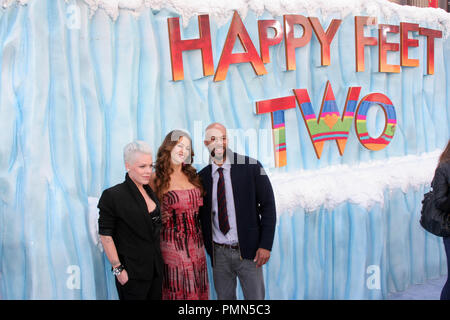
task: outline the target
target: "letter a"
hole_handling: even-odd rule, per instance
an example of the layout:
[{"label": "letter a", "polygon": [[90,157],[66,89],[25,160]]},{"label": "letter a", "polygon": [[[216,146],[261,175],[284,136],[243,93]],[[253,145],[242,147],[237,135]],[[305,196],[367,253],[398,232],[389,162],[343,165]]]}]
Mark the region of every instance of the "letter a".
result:
[{"label": "letter a", "polygon": [[[254,70],[257,75],[263,75],[267,73],[263,63],[241,19],[235,10],[233,17],[227,36],[222,53],[216,72],[214,79],[214,81],[220,81],[225,80],[228,70],[230,64],[250,62]],[[237,37],[246,51],[245,53],[232,53],[233,47]]]}]

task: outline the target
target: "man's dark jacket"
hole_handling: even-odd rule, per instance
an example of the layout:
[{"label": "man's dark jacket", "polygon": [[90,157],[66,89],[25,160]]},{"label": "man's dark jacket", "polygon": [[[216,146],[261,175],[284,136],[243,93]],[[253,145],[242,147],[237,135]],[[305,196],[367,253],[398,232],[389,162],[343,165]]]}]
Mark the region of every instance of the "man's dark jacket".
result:
[{"label": "man's dark jacket", "polygon": [[[254,259],[258,248],[263,248],[271,251],[274,237],[276,221],[276,210],[274,196],[270,181],[259,161],[252,158],[234,153],[227,149],[227,156],[232,159],[231,169],[230,171],[236,216],[237,230],[241,256],[244,259]],[[212,215],[212,189],[213,185],[212,172],[212,165],[210,164],[204,168],[199,172],[206,194],[204,198],[204,203],[200,210],[200,216],[205,246],[208,254],[213,258]],[[212,262],[214,265],[214,258]]]},{"label": "man's dark jacket", "polygon": [[[127,271],[128,275],[130,279],[148,280],[153,280],[155,271],[158,276],[162,276],[162,258],[160,248],[159,232],[161,227],[161,223],[153,223],[144,198],[131,178],[126,174],[125,181],[108,189],[104,190],[98,203],[99,213],[99,235],[112,236],[120,261]],[[150,187],[146,185],[144,187],[147,193],[156,204],[156,211],[153,211],[152,216],[160,215],[160,205],[155,195]]]}]

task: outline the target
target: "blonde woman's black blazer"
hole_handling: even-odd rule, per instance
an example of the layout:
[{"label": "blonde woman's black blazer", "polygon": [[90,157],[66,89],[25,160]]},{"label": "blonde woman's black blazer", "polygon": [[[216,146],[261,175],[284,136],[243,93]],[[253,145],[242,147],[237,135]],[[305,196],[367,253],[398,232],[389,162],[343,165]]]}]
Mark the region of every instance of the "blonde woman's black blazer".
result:
[{"label": "blonde woman's black blazer", "polygon": [[159,235],[161,224],[153,222],[151,217],[160,215],[160,206],[156,196],[149,186],[144,186],[147,193],[156,204],[156,210],[151,215],[148,211],[144,198],[127,173],[124,182],[103,191],[98,204],[99,212],[99,234],[112,237],[118,253],[120,261],[124,266],[130,279],[152,280],[156,271],[158,276],[162,274],[162,258],[161,256]]}]

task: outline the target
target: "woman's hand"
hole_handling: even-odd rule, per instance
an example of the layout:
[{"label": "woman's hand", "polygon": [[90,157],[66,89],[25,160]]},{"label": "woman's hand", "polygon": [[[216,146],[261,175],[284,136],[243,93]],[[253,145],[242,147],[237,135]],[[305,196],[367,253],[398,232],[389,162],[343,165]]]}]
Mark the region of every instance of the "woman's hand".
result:
[{"label": "woman's hand", "polygon": [[117,277],[116,275],[117,279],[122,286],[126,284],[128,281],[129,280],[128,277],[127,271],[124,269]]},{"label": "woman's hand", "polygon": [[165,211],[164,210],[161,214],[161,219],[163,224],[166,224],[170,217],[170,216],[169,212]]}]

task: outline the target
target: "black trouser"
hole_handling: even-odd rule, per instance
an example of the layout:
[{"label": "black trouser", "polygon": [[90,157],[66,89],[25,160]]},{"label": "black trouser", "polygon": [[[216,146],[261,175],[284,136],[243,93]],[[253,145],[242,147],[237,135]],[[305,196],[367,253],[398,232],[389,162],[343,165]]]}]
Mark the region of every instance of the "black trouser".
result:
[{"label": "black trouser", "polygon": [[151,280],[145,280],[129,279],[128,282],[123,285],[121,285],[117,279],[115,279],[118,292],[119,300],[161,300],[162,296],[162,277],[158,275]]},{"label": "black trouser", "polygon": [[443,240],[447,258],[447,265],[448,271],[447,276],[447,280],[442,290],[440,298],[442,300],[450,300],[450,237],[444,237]]}]

